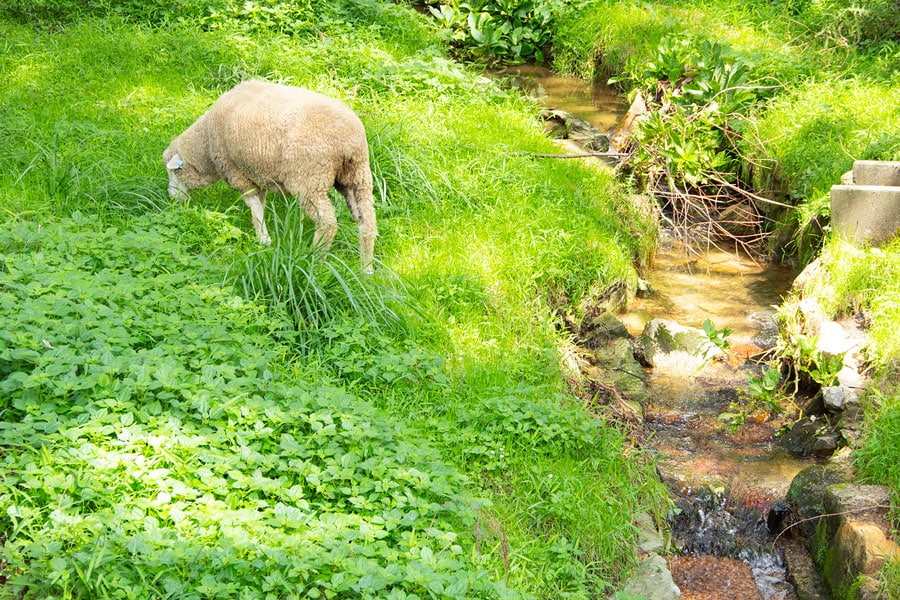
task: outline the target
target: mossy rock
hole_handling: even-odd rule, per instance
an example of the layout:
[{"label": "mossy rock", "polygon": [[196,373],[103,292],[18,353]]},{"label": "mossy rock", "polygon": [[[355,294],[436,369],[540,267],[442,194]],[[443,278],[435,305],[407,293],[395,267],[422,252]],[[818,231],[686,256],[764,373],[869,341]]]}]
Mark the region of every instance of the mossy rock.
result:
[{"label": "mossy rock", "polygon": [[[815,465],[802,469],[793,479],[786,496],[787,501],[792,504],[799,519],[808,519],[823,514],[823,500],[825,489],[832,485],[845,482],[846,475],[840,466],[826,464],[824,465]],[[808,539],[813,539],[816,527],[816,520],[804,521],[799,526],[804,536]]]},{"label": "mossy rock", "polygon": [[593,362],[603,374],[601,378],[605,383],[612,385],[626,398],[642,401],[644,397],[645,374],[639,362],[635,359],[630,341],[623,338],[617,338],[594,350],[592,354]]}]

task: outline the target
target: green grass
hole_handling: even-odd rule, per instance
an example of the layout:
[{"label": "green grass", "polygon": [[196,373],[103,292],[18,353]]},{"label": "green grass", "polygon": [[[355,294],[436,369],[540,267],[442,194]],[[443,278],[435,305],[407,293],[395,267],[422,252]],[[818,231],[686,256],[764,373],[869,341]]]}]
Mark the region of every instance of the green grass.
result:
[{"label": "green grass", "polygon": [[735,51],[751,68],[751,80],[770,87],[769,100],[756,108],[738,147],[755,188],[764,195],[793,205],[795,210],[770,214],[782,231],[776,252],[803,265],[815,255],[826,233],[829,214],[828,191],[856,160],[898,160],[900,111],[895,100],[900,88],[894,65],[900,52],[896,31],[900,24],[890,3],[874,2],[856,11],[841,1],[819,3],[699,2],[684,0],[638,4],[627,2],[600,2],[571,11],[559,19],[554,43],[556,68],[591,78],[614,76],[621,79],[640,78],[663,38],[716,41]]},{"label": "green grass", "polygon": [[879,369],[896,368],[896,362],[900,356],[900,256],[900,242],[895,241],[883,247],[861,249],[844,240],[833,240],[824,250],[821,256],[823,268],[810,290],[821,302],[826,313],[834,315],[853,315],[861,311],[870,321],[868,333],[872,341],[866,351],[871,362]]},{"label": "green grass", "polygon": [[[111,17],[101,3],[79,3],[95,12],[39,13],[51,3],[18,3],[20,19],[41,18],[40,27],[5,19],[0,60],[0,130],[6,143],[0,155],[0,193],[5,211],[0,260],[2,406],[4,573],[10,593],[32,598],[270,597],[596,597],[606,592],[635,564],[636,512],[664,513],[666,498],[648,459],[615,429],[572,406],[557,362],[560,337],[547,298],[567,297],[573,304],[614,283],[635,279],[634,262],[646,258],[655,240],[637,235],[650,228],[611,177],[566,161],[543,161],[519,152],[553,152],[535,116],[538,108],[443,57],[443,43],[423,17],[404,5],[335,1],[322,4],[270,2],[272,23],[245,18],[249,4],[228,3],[217,17],[191,1],[168,13],[154,4],[127,4]],[[356,226],[342,207],[334,252],[324,263],[308,251],[309,224],[298,222],[299,212],[273,197],[267,218],[287,227],[271,250],[257,247],[247,209],[224,183],[196,192],[185,206],[167,200],[161,151],[223,91],[249,75],[288,81],[342,98],[358,111],[368,130],[376,180],[379,274],[372,280],[357,277]],[[291,36],[278,33],[287,22],[297,25]]]}]

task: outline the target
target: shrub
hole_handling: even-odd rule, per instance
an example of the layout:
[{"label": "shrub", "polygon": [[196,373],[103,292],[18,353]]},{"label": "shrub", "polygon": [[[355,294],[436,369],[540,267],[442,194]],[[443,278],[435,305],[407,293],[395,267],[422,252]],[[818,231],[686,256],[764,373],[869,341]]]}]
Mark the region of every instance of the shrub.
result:
[{"label": "shrub", "polygon": [[753,248],[763,235],[757,234],[734,234],[719,222],[719,214],[726,206],[739,205],[742,226],[759,228],[762,219],[756,196],[747,190],[742,178],[744,157],[741,148],[751,109],[767,95],[770,87],[752,79],[752,66],[743,55],[720,43],[688,37],[667,37],[662,39],[652,59],[636,58],[630,61],[625,78],[646,98],[648,114],[638,120],[632,137],[633,153],[626,164],[637,176],[643,186],[662,200],[677,231],[684,232],[697,223],[703,223],[710,235],[731,238],[746,248]]},{"label": "shrub", "polygon": [[477,0],[461,3],[457,0],[453,0],[428,7],[430,11],[449,32],[452,43],[468,58],[501,60],[519,62],[532,58],[543,63],[546,48],[551,40],[551,30],[555,5],[562,5],[565,0],[554,2],[547,0]]}]

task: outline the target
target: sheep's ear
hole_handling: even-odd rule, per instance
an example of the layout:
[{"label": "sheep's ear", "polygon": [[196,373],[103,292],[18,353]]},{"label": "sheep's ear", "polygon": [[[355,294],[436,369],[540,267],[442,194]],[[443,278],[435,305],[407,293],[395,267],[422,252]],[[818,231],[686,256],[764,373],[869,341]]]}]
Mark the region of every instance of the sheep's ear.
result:
[{"label": "sheep's ear", "polygon": [[183,162],[179,154],[174,154],[169,160],[166,165],[166,168],[170,170],[178,170],[183,168]]}]

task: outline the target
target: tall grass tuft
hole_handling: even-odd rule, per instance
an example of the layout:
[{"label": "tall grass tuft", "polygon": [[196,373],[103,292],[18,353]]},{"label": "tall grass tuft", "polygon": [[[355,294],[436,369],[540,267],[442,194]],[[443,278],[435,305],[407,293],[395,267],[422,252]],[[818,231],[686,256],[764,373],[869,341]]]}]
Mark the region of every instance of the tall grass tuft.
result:
[{"label": "tall grass tuft", "polygon": [[88,194],[95,204],[105,207],[111,211],[125,213],[129,216],[149,212],[160,212],[170,207],[173,203],[167,196],[165,179],[159,177],[145,176],[147,177],[133,177],[101,183],[97,188]]},{"label": "tall grass tuft", "polygon": [[398,125],[380,123],[366,128],[369,141],[374,184],[375,201],[393,211],[402,210],[399,205],[400,199],[415,199],[416,203],[422,202],[437,206],[440,202],[439,195],[429,178],[418,161],[413,158],[404,143],[402,127]]},{"label": "tall grass tuft", "polygon": [[262,300],[275,310],[284,310],[294,321],[302,344],[312,343],[318,330],[339,317],[353,316],[364,320],[380,330],[407,332],[410,324],[400,306],[410,306],[410,299],[396,275],[376,260],[376,276],[362,275],[357,259],[345,260],[344,256],[351,253],[348,242],[338,239],[327,254],[312,244],[312,233],[297,202],[285,201],[281,210],[272,212],[272,245],[252,251],[239,257],[229,271],[228,279],[249,299]]}]

